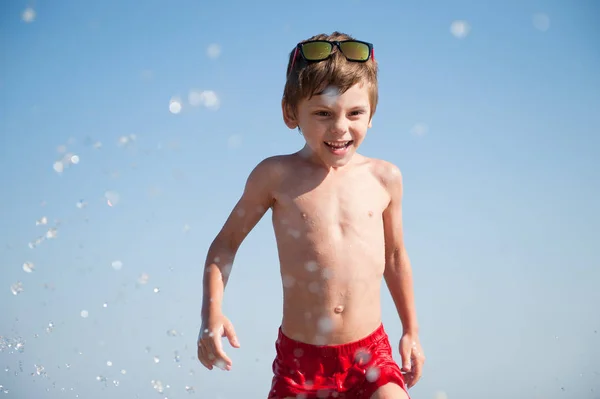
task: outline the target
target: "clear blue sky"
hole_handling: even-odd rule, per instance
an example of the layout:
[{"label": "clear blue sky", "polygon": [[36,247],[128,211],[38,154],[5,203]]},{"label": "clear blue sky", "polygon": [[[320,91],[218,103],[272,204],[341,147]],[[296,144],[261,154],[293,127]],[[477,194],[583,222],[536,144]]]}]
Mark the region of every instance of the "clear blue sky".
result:
[{"label": "clear blue sky", "polygon": [[[297,42],[318,33],[339,30],[373,43],[380,66],[380,104],[362,153],[392,161],[402,169],[405,182],[405,235],[413,265],[422,343],[428,357],[422,381],[412,390],[413,399],[600,398],[600,257],[598,253],[600,178],[600,4],[596,1],[368,1],[322,2],[144,1],[106,2],[14,0],[0,5],[0,263],[0,383],[11,398],[258,398],[267,396],[282,302],[276,250],[268,214],[239,250],[224,306],[238,333],[243,348],[229,351],[234,363],[232,372],[208,372],[196,361],[195,344],[200,318],[202,268],[208,246],[241,193],[248,171],[265,156],[296,151],[303,143],[300,136],[283,125],[280,109],[287,55]],[[384,322],[394,346],[402,329],[388,293],[384,290]],[[66,159],[78,160],[57,173],[54,163]],[[28,245],[52,228],[49,236],[32,249]],[[23,291],[14,296],[10,288],[19,281]],[[32,274],[23,270],[25,261],[35,264]],[[23,341],[20,351],[6,346]],[[155,392],[161,381],[163,396]]]}]

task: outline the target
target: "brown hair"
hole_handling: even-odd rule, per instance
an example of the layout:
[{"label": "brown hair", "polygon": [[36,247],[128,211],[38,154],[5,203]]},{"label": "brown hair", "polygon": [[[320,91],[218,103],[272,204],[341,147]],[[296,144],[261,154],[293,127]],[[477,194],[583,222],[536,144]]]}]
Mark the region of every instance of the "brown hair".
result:
[{"label": "brown hair", "polygon": [[[295,113],[297,105],[302,99],[311,97],[322,92],[329,85],[335,86],[342,93],[359,82],[369,84],[369,93],[372,117],[376,110],[378,99],[378,91],[377,76],[378,70],[376,61],[372,58],[365,62],[349,62],[337,48],[327,60],[316,62],[306,62],[299,53],[295,60],[293,70],[289,70],[294,60],[295,48],[290,52],[287,70],[287,77],[283,95],[283,102]],[[327,40],[331,41],[354,40],[351,36],[336,31],[330,35],[320,34],[305,40]]]}]

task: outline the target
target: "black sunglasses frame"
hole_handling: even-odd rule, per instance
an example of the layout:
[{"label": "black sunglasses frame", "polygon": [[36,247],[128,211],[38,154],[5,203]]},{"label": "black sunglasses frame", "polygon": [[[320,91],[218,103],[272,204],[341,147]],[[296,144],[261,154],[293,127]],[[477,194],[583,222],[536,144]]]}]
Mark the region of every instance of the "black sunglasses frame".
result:
[{"label": "black sunglasses frame", "polygon": [[[337,47],[341,53],[345,56],[348,61],[355,62],[366,62],[371,59],[375,60],[374,53],[374,48],[373,44],[368,42],[357,40],[352,39],[350,40],[335,41],[321,40],[314,40],[302,42],[297,44],[295,48],[291,66],[288,73],[292,71],[299,53],[306,62],[318,62],[323,61],[327,59],[332,56],[334,47]],[[315,59],[308,58],[304,53],[303,46],[312,43],[326,43],[331,45],[331,49],[326,57]],[[366,59],[362,60],[358,59],[350,58],[345,54],[342,48],[342,43],[358,43],[363,44],[367,46],[369,51]]]}]

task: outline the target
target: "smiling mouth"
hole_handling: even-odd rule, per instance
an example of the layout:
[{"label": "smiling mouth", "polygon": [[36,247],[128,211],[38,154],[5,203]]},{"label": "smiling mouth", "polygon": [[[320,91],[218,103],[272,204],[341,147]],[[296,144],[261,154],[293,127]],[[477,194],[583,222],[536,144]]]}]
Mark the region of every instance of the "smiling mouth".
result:
[{"label": "smiling mouth", "polygon": [[351,141],[339,141],[334,142],[328,141],[323,142],[329,147],[333,149],[344,149],[348,147],[352,144],[353,144],[353,140],[349,140]]}]

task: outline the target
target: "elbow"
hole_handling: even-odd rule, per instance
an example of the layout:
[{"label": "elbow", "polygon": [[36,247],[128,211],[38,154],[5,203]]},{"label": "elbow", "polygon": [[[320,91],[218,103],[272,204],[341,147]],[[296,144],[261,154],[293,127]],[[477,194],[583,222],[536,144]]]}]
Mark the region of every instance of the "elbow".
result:
[{"label": "elbow", "polygon": [[214,239],[209,248],[208,254],[205,266],[206,270],[217,268],[222,276],[225,283],[227,281],[231,271],[233,263],[239,244],[234,238],[220,235]]},{"label": "elbow", "polygon": [[394,250],[389,252],[386,257],[385,274],[410,274],[411,272],[409,259],[405,249],[403,248],[395,248]]}]

